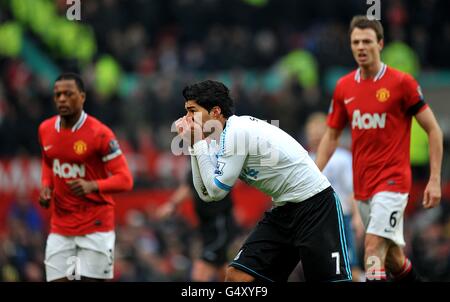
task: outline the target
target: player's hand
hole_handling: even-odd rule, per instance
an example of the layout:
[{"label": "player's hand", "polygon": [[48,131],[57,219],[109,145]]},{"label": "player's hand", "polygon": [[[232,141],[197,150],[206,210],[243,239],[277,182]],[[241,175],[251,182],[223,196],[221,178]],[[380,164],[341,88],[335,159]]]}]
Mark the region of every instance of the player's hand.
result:
[{"label": "player's hand", "polygon": [[39,199],[39,204],[44,208],[49,208],[51,199],[52,191],[53,190],[49,187],[43,187],[40,192]]},{"label": "player's hand", "polygon": [[441,188],[440,181],[434,180],[429,180],[424,192],[423,207],[427,209],[428,208],[433,208],[439,205],[441,198]]},{"label": "player's hand", "polygon": [[74,179],[76,180],[71,180],[66,183],[69,185],[71,191],[77,196],[82,196],[93,192],[98,191],[98,186],[96,182],[94,181],[87,181],[83,179]]},{"label": "player's hand", "polygon": [[176,126],[178,133],[184,141],[190,145],[191,146],[197,142],[198,141],[203,139],[203,134],[202,129],[200,124],[196,123],[192,117],[184,116],[176,121]]},{"label": "player's hand", "polygon": [[165,219],[171,216],[175,213],[176,207],[176,205],[169,201],[165,203],[165,204],[158,208],[156,214],[159,219]]},{"label": "player's hand", "polygon": [[204,135],[201,123],[199,120],[192,117],[186,117],[186,119],[191,130],[193,134],[193,136],[191,136],[192,144],[195,144],[196,142],[201,140],[204,139]]},{"label": "player's hand", "polygon": [[175,123],[175,124],[177,131],[178,135],[180,135],[180,137],[185,129],[182,127],[184,126],[183,123],[183,117],[179,118]]}]

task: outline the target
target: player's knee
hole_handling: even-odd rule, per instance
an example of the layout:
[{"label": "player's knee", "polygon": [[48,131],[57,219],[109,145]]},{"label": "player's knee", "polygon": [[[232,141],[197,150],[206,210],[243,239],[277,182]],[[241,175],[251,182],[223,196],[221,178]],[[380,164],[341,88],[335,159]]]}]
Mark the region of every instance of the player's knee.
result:
[{"label": "player's knee", "polygon": [[378,246],[375,244],[365,244],[365,248],[364,250],[365,254],[365,258],[367,258],[371,256],[378,256],[380,254],[379,251],[380,250]]},{"label": "player's knee", "polygon": [[375,235],[367,234],[365,242],[365,258],[367,259],[370,257],[378,257],[383,263],[387,253],[387,244],[385,239],[381,237]]},{"label": "player's knee", "polygon": [[233,267],[228,267],[225,280],[227,282],[252,282],[256,279],[255,278],[247,273]]}]

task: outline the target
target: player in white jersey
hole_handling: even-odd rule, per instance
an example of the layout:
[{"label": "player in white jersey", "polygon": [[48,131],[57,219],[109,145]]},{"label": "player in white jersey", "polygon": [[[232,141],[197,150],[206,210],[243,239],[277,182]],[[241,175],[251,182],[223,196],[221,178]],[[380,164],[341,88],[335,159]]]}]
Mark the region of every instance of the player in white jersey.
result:
[{"label": "player in white jersey", "polygon": [[[355,241],[355,234],[358,241],[363,240],[364,230],[364,226],[358,211],[357,204],[353,197],[353,184],[352,161],[352,156],[350,151],[343,147],[338,147],[330,159],[327,165],[322,172],[330,182],[340,199],[343,211],[344,228],[348,246],[350,264],[354,281],[362,281],[365,277],[358,262],[357,245]],[[309,153],[312,159],[315,159],[317,150],[321,140],[327,128],[326,120],[327,114],[320,112],[316,112],[309,116],[306,123],[305,130]]]},{"label": "player in white jersey", "polygon": [[[306,281],[351,281],[351,275],[344,231],[342,210],[338,198],[327,179],[318,169],[304,148],[294,139],[277,127],[253,117],[233,115],[233,101],[230,97],[228,88],[221,83],[209,80],[188,86],[183,91],[187,115],[176,122],[178,132],[185,142],[190,144],[192,169],[194,185],[199,195],[204,201],[209,202],[222,199],[230,190],[238,178],[256,187],[272,197],[274,206],[262,219],[248,238],[227,270],[226,281],[285,281],[300,260],[302,260]],[[218,149],[212,154],[208,141],[217,140]]]}]

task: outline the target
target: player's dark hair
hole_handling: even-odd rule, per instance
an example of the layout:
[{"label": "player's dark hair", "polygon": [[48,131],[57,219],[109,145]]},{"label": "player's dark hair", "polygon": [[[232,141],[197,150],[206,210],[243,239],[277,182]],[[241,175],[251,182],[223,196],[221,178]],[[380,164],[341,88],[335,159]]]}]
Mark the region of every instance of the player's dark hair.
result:
[{"label": "player's dark hair", "polygon": [[81,92],[85,92],[85,90],[84,83],[79,75],[75,73],[69,72],[68,72],[60,74],[56,79],[55,82],[62,80],[74,80],[79,91]]},{"label": "player's dark hair", "polygon": [[199,105],[204,108],[209,112],[213,107],[217,106],[221,108],[221,112],[225,118],[227,118],[234,114],[234,103],[232,99],[229,94],[229,89],[222,83],[215,81],[210,80],[206,80],[195,84],[189,85],[184,88],[182,93],[186,101],[193,100]]},{"label": "player's dark hair", "polygon": [[383,40],[384,36],[384,32],[383,27],[380,21],[373,19],[375,20],[369,20],[367,16],[363,15],[356,15],[358,16],[354,16],[350,24],[349,33],[350,36],[351,34],[355,28],[365,29],[368,28],[373,29],[375,32],[377,37],[377,41]]}]

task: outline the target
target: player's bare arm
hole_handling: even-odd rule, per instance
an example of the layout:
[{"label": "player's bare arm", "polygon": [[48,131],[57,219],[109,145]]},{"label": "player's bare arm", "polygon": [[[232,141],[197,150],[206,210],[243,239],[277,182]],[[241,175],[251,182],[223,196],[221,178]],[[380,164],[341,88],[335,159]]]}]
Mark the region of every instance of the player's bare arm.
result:
[{"label": "player's bare arm", "polygon": [[191,193],[190,188],[187,184],[181,184],[166,203],[160,207],[158,209],[156,213],[158,217],[164,219],[169,217],[173,215],[178,205],[182,203],[190,194]]},{"label": "player's bare arm", "polygon": [[435,207],[439,204],[441,197],[441,168],[443,152],[443,134],[431,109],[427,108],[415,116],[418,122],[428,135],[430,160],[430,177],[424,192],[423,203],[424,208],[431,208]]},{"label": "player's bare arm", "polygon": [[342,129],[337,129],[328,127],[320,143],[318,148],[316,160],[316,164],[322,172],[338,145],[340,137],[342,133]]}]

